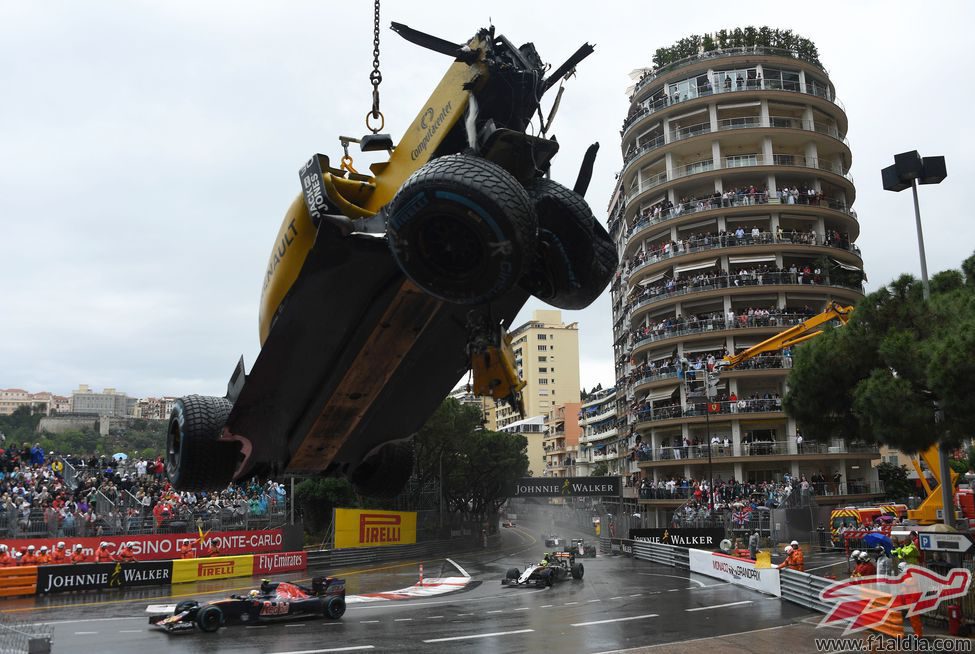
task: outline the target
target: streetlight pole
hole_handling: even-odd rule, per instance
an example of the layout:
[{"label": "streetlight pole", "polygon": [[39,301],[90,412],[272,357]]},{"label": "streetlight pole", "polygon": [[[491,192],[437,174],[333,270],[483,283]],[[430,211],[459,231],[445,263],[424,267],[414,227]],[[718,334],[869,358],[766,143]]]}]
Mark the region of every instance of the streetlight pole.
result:
[{"label": "streetlight pole", "polygon": [[[921,271],[922,293],[925,303],[930,299],[930,290],[917,187],[918,181],[922,184],[938,184],[946,178],[946,164],[943,156],[921,157],[916,150],[895,155],[895,164],[881,170],[884,190],[898,192],[907,188],[909,181],[912,188]],[[939,458],[944,524],[954,528],[954,507],[952,491],[951,473],[946,446],[942,443],[939,447]],[[936,420],[941,411],[936,403],[935,408]]]}]

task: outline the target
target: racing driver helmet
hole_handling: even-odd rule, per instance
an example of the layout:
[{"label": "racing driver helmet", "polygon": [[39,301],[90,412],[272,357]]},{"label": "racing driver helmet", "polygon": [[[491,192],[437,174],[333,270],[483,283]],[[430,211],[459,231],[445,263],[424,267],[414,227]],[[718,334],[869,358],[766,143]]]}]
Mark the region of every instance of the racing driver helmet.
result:
[{"label": "racing driver helmet", "polygon": [[254,589],[253,588],[249,593],[248,595],[250,599],[254,599],[258,598],[260,594],[258,590]]}]

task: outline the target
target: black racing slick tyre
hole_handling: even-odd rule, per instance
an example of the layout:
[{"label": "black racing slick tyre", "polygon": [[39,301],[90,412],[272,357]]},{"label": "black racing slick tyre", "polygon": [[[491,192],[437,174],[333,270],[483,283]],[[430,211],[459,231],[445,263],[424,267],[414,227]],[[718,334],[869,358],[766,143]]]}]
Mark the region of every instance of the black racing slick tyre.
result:
[{"label": "black racing slick tyre", "polygon": [[584,565],[581,563],[574,563],[571,568],[571,574],[573,579],[580,580],[584,577]]},{"label": "black racing slick tyre", "polygon": [[517,580],[520,576],[520,571],[516,568],[512,568],[507,570],[505,578],[510,580],[512,579]]},{"label": "black racing slick tyre", "polygon": [[590,207],[582,196],[549,179],[541,178],[534,181],[528,188],[538,218],[539,234],[535,255],[521,284],[534,295],[547,303],[562,309],[581,309],[587,307],[605,290],[617,268],[618,259],[615,246],[605,229],[595,218]]},{"label": "black racing slick tyre", "polygon": [[333,619],[339,619],[344,615],[346,608],[346,603],[344,599],[340,597],[330,597],[325,602],[324,612],[326,617]]},{"label": "black racing slick tyre", "polygon": [[517,179],[498,165],[478,157],[463,155],[448,155],[430,161],[414,173],[401,187],[388,207],[387,236],[392,254],[404,274],[426,292],[444,301],[465,305],[483,304],[498,298],[517,283],[533,255],[536,241],[537,221],[531,200]]},{"label": "black racing slick tyre", "polygon": [[203,631],[209,633],[213,633],[219,630],[223,623],[224,618],[221,610],[218,606],[204,606],[197,614],[196,619],[197,626]]},{"label": "black racing slick tyre", "polygon": [[400,493],[412,475],[415,455],[412,440],[387,443],[365,457],[361,463],[350,474],[349,479],[358,494],[369,497],[384,498],[394,497]]},{"label": "black racing slick tyre", "polygon": [[171,413],[167,432],[166,473],[174,488],[181,491],[222,490],[231,482],[239,460],[239,446],[235,443],[218,440],[232,408],[231,403],[226,398],[191,395],[176,400]]}]

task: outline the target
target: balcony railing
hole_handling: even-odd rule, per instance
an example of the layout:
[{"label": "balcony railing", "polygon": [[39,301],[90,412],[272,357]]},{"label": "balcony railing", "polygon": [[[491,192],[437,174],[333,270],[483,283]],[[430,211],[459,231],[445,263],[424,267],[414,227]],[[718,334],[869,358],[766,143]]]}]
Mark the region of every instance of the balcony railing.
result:
[{"label": "balcony railing", "polygon": [[[848,145],[847,139],[841,136],[835,124],[818,121],[810,121],[791,117],[775,116],[770,116],[768,122],[763,122],[760,116],[740,117],[717,120],[717,131],[762,127],[771,128],[794,129],[816,132],[826,134]],[[624,155],[624,172],[629,163],[645,154],[666,144],[712,132],[711,122],[703,122],[694,125],[679,127],[668,132],[669,140],[662,135],[640,144],[638,148],[632,149]]]},{"label": "balcony railing", "polygon": [[826,72],[822,65],[817,61],[799,55],[796,51],[780,48],[765,46],[745,46],[741,47],[730,47],[719,50],[710,50],[678,60],[654,69],[639,80],[635,86],[633,94],[635,95],[643,88],[664,74],[695,62],[745,55],[762,55],[783,57],[805,61]]},{"label": "balcony railing", "polygon": [[641,261],[635,262],[630,270],[623,273],[624,278],[631,277],[645,267],[661,261],[686,254],[722,248],[777,244],[801,245],[827,247],[845,250],[859,255],[861,250],[854,244],[833,241],[826,243],[817,233],[781,232],[782,233],[763,232],[755,233],[749,232],[737,237],[734,233],[721,236],[714,234],[707,234],[700,238],[687,239],[677,248],[671,247],[669,242],[659,250],[648,255]]},{"label": "balcony railing", "polygon": [[[739,329],[773,327],[771,328],[794,326],[804,321],[808,317],[802,314],[792,314],[780,313],[758,318],[745,315],[737,316],[733,322],[724,317],[701,320],[686,321],[665,326],[647,327],[634,331],[634,340],[629,351],[647,344],[675,337],[731,329]],[[653,331],[640,334],[641,329],[648,329]],[[737,369],[744,369],[739,366]]]},{"label": "balcony railing", "polygon": [[[754,194],[740,194],[733,198],[713,197],[692,200],[675,205],[666,209],[654,207],[645,209],[642,214],[628,230],[627,238],[635,232],[650,226],[662,223],[683,215],[718,209],[742,206],[764,205],[769,203],[768,193],[758,192]],[[856,219],[856,215],[844,201],[819,196],[811,200],[807,197],[787,195],[782,191],[778,191],[778,197],[773,198],[776,203],[788,205],[804,205],[825,207],[845,213]]]},{"label": "balcony railing", "polygon": [[775,272],[722,275],[714,275],[694,280],[679,280],[672,286],[648,286],[644,292],[628,305],[627,310],[634,312],[657,301],[678,296],[710,290],[755,286],[781,285],[828,286],[851,289],[862,295],[864,287],[860,284],[831,280],[828,275],[808,276],[800,281],[800,274],[784,271],[773,271]]},{"label": "balcony railing", "polygon": [[666,171],[658,173],[643,181],[639,188],[631,192],[626,199],[627,203],[650,190],[671,181],[699,173],[738,168],[770,165],[809,168],[827,171],[845,178],[852,183],[854,178],[844,171],[843,167],[825,160],[796,154],[776,153],[769,157],[759,153],[751,153],[722,157],[717,166],[713,160],[703,160],[673,168],[668,176]]},{"label": "balcony railing", "polygon": [[621,136],[634,124],[640,120],[659,111],[691,100],[725,93],[750,92],[764,90],[792,92],[811,95],[825,99],[843,109],[842,103],[834,97],[827,87],[813,82],[807,82],[804,87],[798,82],[784,82],[777,80],[766,80],[748,79],[739,84],[735,79],[728,83],[723,80],[716,86],[710,83],[693,87],[677,94],[663,96],[651,101],[642,102],[623,122],[621,129]]},{"label": "balcony railing", "polygon": [[771,412],[782,412],[781,398],[769,399],[743,400],[732,401],[728,400],[708,403],[691,403],[685,408],[680,405],[670,405],[651,408],[647,407],[630,412],[635,417],[637,422],[654,421],[686,417],[703,417],[711,406],[710,415],[724,415]]}]

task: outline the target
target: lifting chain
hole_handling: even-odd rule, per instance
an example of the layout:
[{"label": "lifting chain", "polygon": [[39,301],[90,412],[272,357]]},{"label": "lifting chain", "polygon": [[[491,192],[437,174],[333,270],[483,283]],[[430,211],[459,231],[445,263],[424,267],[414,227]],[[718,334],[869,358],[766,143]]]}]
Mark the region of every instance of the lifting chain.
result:
[{"label": "lifting chain", "polygon": [[[380,0],[375,0],[374,5],[374,29],[373,52],[373,69],[370,74],[369,78],[373,88],[372,95],[372,110],[366,114],[366,126],[373,134],[377,133],[384,128],[384,117],[380,110],[379,86],[382,81],[382,75],[380,69]],[[380,121],[377,127],[370,126],[370,118]]]}]

